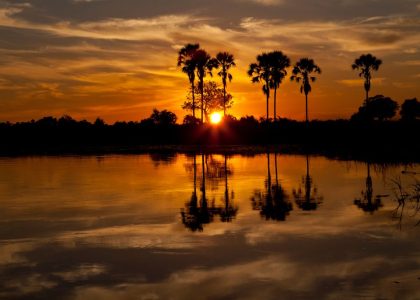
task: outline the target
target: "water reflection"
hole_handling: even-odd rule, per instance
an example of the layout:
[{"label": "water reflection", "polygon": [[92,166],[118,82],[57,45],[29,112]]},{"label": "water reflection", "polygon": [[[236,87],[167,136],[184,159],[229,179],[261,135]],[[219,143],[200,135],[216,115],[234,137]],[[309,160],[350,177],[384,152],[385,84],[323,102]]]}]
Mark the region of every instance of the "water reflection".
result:
[{"label": "water reflection", "polygon": [[228,176],[232,176],[232,172],[231,167],[228,167],[227,160],[227,156],[225,153],[224,158],[224,177],[225,181],[224,202],[224,206],[221,207],[219,212],[220,216],[220,220],[223,222],[230,222],[236,217],[238,210],[238,206],[234,205],[233,201],[234,199],[234,191],[229,191],[229,189]]},{"label": "water reflection", "polygon": [[[403,219],[406,215],[410,218],[416,217],[420,211],[420,181],[416,177],[417,173],[414,173],[412,179],[413,182],[408,185],[408,188],[405,187],[400,176],[395,179],[391,179],[391,187],[393,191],[394,198],[398,205],[393,212],[393,218],[397,220],[397,225],[400,230],[402,229]],[[415,224],[417,227],[420,223],[420,219]]]},{"label": "water reflection", "polygon": [[[197,165],[196,156],[194,153],[193,158],[193,191],[190,200],[186,203],[185,208],[181,208],[181,217],[183,225],[192,231],[203,231],[203,225],[213,222],[215,216],[219,215],[222,222],[231,222],[235,217],[239,208],[233,204],[234,192],[229,190],[228,176],[232,174],[231,168],[228,168],[227,160],[227,156],[224,154],[224,161],[221,162],[211,155],[209,156],[201,154],[201,175],[200,198],[199,202],[196,191],[197,187]],[[206,182],[208,181],[211,187],[216,190],[221,180],[224,180],[224,191],[223,204],[219,206],[215,206],[215,200],[213,200],[209,203],[206,193]]]},{"label": "water reflection", "polygon": [[373,198],[373,185],[371,176],[370,171],[370,163],[367,163],[367,176],[365,182],[365,190],[361,190],[361,198],[357,198],[354,200],[354,204],[365,212],[370,212],[368,213],[372,214],[376,211],[383,206],[381,199],[382,197],[386,197],[388,195],[376,195],[374,199]]},{"label": "water reflection", "polygon": [[[393,192],[392,197],[382,198],[380,211],[371,215],[363,213],[352,201],[366,181],[366,165],[358,162],[347,163],[321,157],[269,154],[255,156],[191,155],[178,154],[168,163],[157,163],[148,155],[105,155],[99,160],[95,157],[40,157],[0,159],[0,299],[163,299],[279,299],[334,299],[419,299],[420,242],[419,209],[419,177],[413,173],[419,166],[389,165],[385,174],[368,171],[373,197]],[[302,201],[320,202],[318,194],[314,193],[315,183],[326,199],[318,209],[301,213],[292,192],[306,164],[307,169],[300,187]],[[255,188],[259,188],[262,196],[255,199],[255,206],[249,202]]]},{"label": "water reflection", "polygon": [[316,210],[321,203],[322,203],[323,197],[318,195],[318,190],[316,186],[313,182],[313,180],[310,174],[310,159],[308,155],[306,155],[306,175],[302,177],[303,189],[301,185],[297,190],[295,188],[293,191],[293,195],[296,203],[299,208],[304,211],[309,211]]},{"label": "water reflection", "polygon": [[259,211],[262,218],[266,220],[285,221],[290,212],[293,208],[292,203],[288,200],[288,196],[283,188],[280,184],[278,178],[277,153],[274,154],[275,166],[275,180],[272,184],[270,165],[270,154],[268,153],[266,154],[267,160],[267,177],[264,183],[265,187],[265,191],[256,190],[251,198],[252,208]]}]

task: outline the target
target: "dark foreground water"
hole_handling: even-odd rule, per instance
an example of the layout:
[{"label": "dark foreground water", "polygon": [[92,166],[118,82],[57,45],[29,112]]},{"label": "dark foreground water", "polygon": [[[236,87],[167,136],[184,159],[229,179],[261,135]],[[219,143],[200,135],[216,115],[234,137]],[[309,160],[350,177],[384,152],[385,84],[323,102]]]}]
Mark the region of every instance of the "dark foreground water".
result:
[{"label": "dark foreground water", "polygon": [[142,155],[120,156],[0,158],[0,299],[59,299],[420,299],[420,229],[419,194],[420,166],[383,166],[352,162],[332,161],[322,157],[279,155],[236,156],[210,155]]}]

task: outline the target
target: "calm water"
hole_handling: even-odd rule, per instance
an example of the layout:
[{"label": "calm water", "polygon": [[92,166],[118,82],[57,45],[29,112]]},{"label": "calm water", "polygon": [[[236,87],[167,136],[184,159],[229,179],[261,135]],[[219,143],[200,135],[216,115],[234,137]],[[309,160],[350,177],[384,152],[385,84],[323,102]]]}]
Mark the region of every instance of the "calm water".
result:
[{"label": "calm water", "polygon": [[180,155],[146,155],[89,157],[0,158],[0,298],[57,299],[356,299],[420,299],[420,233],[418,199],[412,198],[420,166],[381,166],[352,162],[332,161],[322,157],[275,155],[240,156],[206,155],[188,156]]}]

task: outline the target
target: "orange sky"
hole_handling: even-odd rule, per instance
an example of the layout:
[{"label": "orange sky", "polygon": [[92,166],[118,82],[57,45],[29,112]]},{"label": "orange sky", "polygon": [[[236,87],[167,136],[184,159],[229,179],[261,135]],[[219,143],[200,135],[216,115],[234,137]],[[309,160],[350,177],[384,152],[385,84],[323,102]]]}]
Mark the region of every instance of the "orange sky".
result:
[{"label": "orange sky", "polygon": [[[323,71],[309,96],[309,117],[321,119],[347,117],[355,112],[364,99],[363,84],[350,66],[356,57],[368,51],[385,62],[374,76],[371,95],[384,94],[401,103],[407,98],[420,97],[420,3],[413,0],[391,1],[345,1],[322,0],[315,3],[308,0],[289,1],[267,0],[206,0],[194,2],[181,0],[175,5],[172,1],[94,0],[62,0],[59,4],[54,0],[10,1],[0,0],[0,121],[22,121],[49,115],[58,116],[68,114],[78,119],[85,118],[92,121],[98,116],[109,122],[120,120],[139,120],[149,116],[153,108],[173,110],[181,120],[186,112],[180,109],[189,88],[188,79],[176,66],[177,52],[185,43],[197,42],[214,56],[219,51],[229,51],[236,56],[237,67],[233,72],[233,81],[228,87],[235,103],[230,113],[236,116],[250,115],[261,116],[265,115],[265,99],[260,85],[252,84],[246,74],[249,64],[255,60],[255,56],[263,51],[280,50],[290,57],[293,63],[301,57],[312,57]],[[288,79],[281,86],[278,95],[278,112],[280,116],[302,120],[304,116],[304,98],[299,92],[299,86]],[[225,6],[222,13],[218,8],[219,4]],[[221,82],[216,75],[213,80]]]}]

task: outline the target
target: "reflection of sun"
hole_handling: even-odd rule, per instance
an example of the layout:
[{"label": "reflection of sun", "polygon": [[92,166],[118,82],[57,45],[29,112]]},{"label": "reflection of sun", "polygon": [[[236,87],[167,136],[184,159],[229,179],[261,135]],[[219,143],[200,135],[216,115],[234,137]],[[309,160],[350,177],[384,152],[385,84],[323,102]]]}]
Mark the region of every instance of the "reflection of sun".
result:
[{"label": "reflection of sun", "polygon": [[220,122],[222,119],[222,115],[220,113],[216,112],[215,112],[211,114],[210,119],[210,120],[212,124],[216,124],[220,123]]}]

